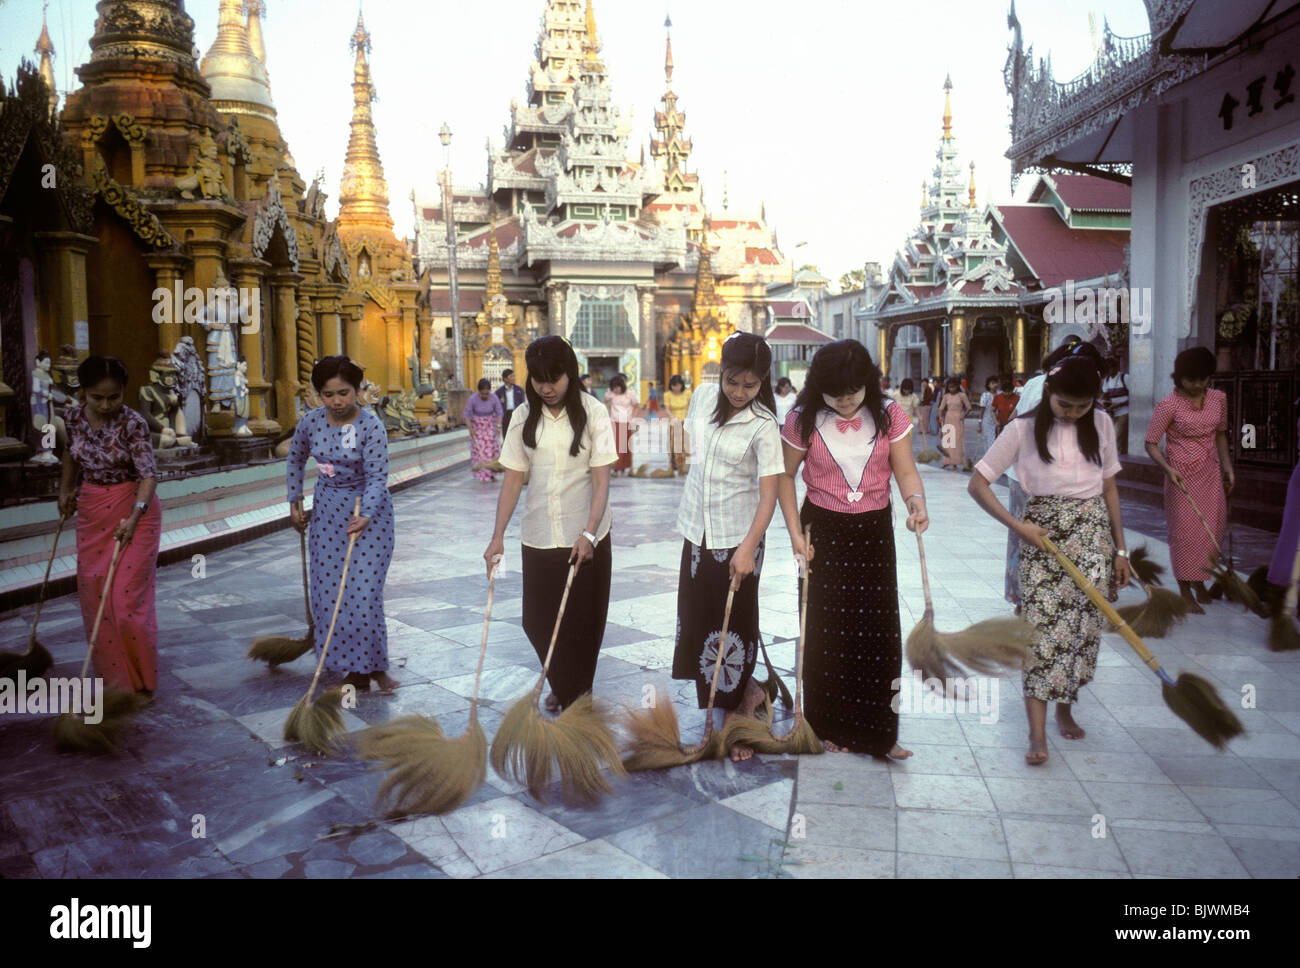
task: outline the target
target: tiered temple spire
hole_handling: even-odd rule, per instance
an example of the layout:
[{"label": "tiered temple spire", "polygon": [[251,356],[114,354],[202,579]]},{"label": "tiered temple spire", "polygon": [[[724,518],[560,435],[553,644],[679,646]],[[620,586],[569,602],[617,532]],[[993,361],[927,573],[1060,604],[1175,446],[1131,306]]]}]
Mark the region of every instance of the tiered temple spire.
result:
[{"label": "tiered temple spire", "polygon": [[667,33],[665,63],[666,90],[661,99],[660,109],[655,113],[655,132],[657,136],[651,139],[651,156],[656,163],[663,181],[663,191],[673,195],[692,193],[697,183],[697,178],[686,173],[686,163],[692,151],[692,142],[682,137],[687,116],[677,108],[678,97],[672,88],[672,78],[674,67],[671,43],[671,18],[667,17],[664,25]]},{"label": "tiered temple spire", "polygon": [[43,10],[42,30],[34,51],[39,57],[39,74],[49,90],[49,107],[52,116],[57,108],[58,96],[52,62],[55,49],[50,38],[47,25],[45,11]]},{"label": "tiered temple spire", "polygon": [[250,46],[255,56],[265,65],[266,61],[266,53],[261,24],[261,19],[265,14],[265,5],[263,0],[246,0],[245,4],[246,14],[246,28]]},{"label": "tiered temple spire", "polygon": [[212,87],[212,102],[216,108],[226,114],[253,115],[275,121],[276,113],[265,66],[250,41],[243,0],[220,0],[217,36],[202,62],[201,71]]},{"label": "tiered temple spire", "polygon": [[351,49],[356,55],[353,80],[354,105],[350,136],[340,188],[340,212],[338,221],[340,232],[355,228],[377,228],[392,232],[393,224],[389,209],[389,196],[385,177],[378,150],[371,106],[376,98],[367,57],[371,48],[370,37],[360,13],[351,42]]},{"label": "tiered temple spire", "polygon": [[952,140],[952,135],[951,131],[952,125],[951,93],[952,87],[951,76],[947,74],[944,85],[945,97],[945,108],[943,118],[943,138],[946,142]]}]

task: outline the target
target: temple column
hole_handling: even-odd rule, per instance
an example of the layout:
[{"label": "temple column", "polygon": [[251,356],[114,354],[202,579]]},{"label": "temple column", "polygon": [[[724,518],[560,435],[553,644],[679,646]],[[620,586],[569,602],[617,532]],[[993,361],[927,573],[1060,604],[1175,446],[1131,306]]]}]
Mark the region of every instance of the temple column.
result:
[{"label": "temple column", "polygon": [[256,436],[276,436],[282,431],[280,425],[269,417],[269,394],[271,387],[266,378],[263,348],[263,327],[269,325],[270,311],[261,304],[261,287],[263,275],[270,265],[261,259],[230,259],[231,282],[239,290],[255,294],[250,307],[250,321],[239,328],[239,352],[247,364],[249,428]]},{"label": "temple column", "polygon": [[304,278],[291,270],[279,270],[272,275],[274,318],[272,332],[274,337],[273,348],[275,356],[273,370],[275,374],[274,388],[278,421],[284,431],[293,428],[297,421],[297,396],[299,391],[298,366],[297,286]]},{"label": "temple column", "polygon": [[547,334],[564,336],[564,315],[568,287],[568,283],[552,283],[546,287],[548,302],[548,309]]},{"label": "temple column", "polygon": [[317,297],[316,308],[321,320],[320,340],[322,357],[341,355],[343,351],[343,342],[342,321],[340,315],[340,301],[337,295],[331,292]]},{"label": "temple column", "polygon": [[942,335],[942,325],[936,321],[928,330],[923,329],[929,348],[929,372],[926,376],[939,376],[943,374],[944,370]]},{"label": "temple column", "polygon": [[951,375],[961,378],[966,374],[969,362],[968,357],[967,328],[965,317],[955,315],[952,319],[951,333],[952,345],[951,354],[952,358]]},{"label": "temple column", "polygon": [[349,291],[341,301],[341,305],[344,339],[343,353],[353,360],[358,361],[362,356],[361,329],[362,308],[366,297]]},{"label": "temple column", "polygon": [[1013,377],[1023,378],[1027,375],[1026,368],[1026,344],[1025,321],[1024,316],[1017,314],[1014,320],[1012,338],[1012,361]]},{"label": "temple column", "polygon": [[172,304],[172,312],[163,316],[163,321],[155,326],[157,334],[157,361],[166,361],[184,333],[183,324],[185,308],[184,291],[184,271],[188,261],[185,257],[172,255],[159,255],[146,258],[147,265],[155,272],[156,288],[156,298],[159,290],[166,291]]},{"label": "temple column", "polygon": [[[650,381],[658,382],[657,333],[654,304],[656,287],[638,285],[637,289],[640,313],[641,379],[644,385]],[[648,393],[642,392],[638,395],[644,402],[647,398]]]},{"label": "temple column", "polygon": [[393,397],[402,392],[402,373],[405,367],[402,341],[403,323],[402,314],[398,313],[385,313],[382,318],[386,342],[385,362],[387,371],[386,379],[382,385],[387,388],[383,391]]},{"label": "temple column", "polygon": [[888,324],[878,323],[878,366],[883,377],[888,377],[890,373],[889,344],[889,331]]},{"label": "temple column", "polygon": [[315,362],[319,357],[316,314],[313,309],[312,301],[305,291],[299,290],[297,300],[296,325],[297,377],[299,387],[304,388],[310,384],[312,371]]},{"label": "temple column", "polygon": [[49,298],[49,316],[58,338],[54,346],[50,347],[53,356],[57,355],[57,347],[66,343],[75,347],[78,360],[85,359],[89,354],[89,316],[86,283],[85,257],[91,245],[97,244],[98,238],[71,232],[37,232],[33,234],[42,252],[45,278],[53,281],[52,285],[43,287]]}]

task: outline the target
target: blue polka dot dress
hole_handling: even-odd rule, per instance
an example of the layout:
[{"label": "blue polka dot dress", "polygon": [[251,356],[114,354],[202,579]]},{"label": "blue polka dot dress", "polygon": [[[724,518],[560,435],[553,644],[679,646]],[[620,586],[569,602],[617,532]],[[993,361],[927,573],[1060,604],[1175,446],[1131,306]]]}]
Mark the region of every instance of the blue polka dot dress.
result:
[{"label": "blue polka dot dress", "polygon": [[353,423],[339,427],[329,424],[325,408],[310,411],[297,424],[287,463],[288,498],[291,502],[302,498],[307,457],[316,459],[318,471],[309,530],[310,588],[318,657],[325,643],[337,596],[349,539],[346,532],[357,498],[361,497],[361,514],[371,519],[358,539],[348,568],[347,584],[324,666],[328,671],[346,673],[376,673],[389,670],[383,601],[386,576],[394,551],[394,511],[388,488],[388,436],[376,415],[362,408]]}]

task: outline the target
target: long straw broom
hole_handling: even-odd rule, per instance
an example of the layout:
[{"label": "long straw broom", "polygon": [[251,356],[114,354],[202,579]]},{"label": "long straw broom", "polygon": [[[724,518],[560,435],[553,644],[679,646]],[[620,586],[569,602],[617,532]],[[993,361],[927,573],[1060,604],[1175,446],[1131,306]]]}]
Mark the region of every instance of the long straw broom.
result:
[{"label": "long straw broom", "polygon": [[768,702],[773,704],[779,699],[786,708],[792,708],[793,700],[787,687],[773,666],[767,653],[763,636],[760,630],[758,637],[761,652],[768,675],[764,681],[759,683],[760,688],[764,691]]},{"label": "long straw broom", "polygon": [[381,761],[390,773],[378,791],[377,802],[391,801],[390,817],[414,814],[444,814],[453,811],[481,787],[486,777],[488,743],[478,716],[479,693],[488,638],[496,577],[501,557],[497,555],[489,576],[489,589],[469,721],[464,733],[456,737],[446,737],[435,719],[418,715],[405,717],[364,731],[357,739],[363,759]]},{"label": "long straw broom", "polygon": [[[354,532],[349,538],[336,601],[327,635],[312,681],[306,694],[294,707],[285,722],[283,736],[286,741],[298,741],[319,754],[327,756],[336,750],[335,735],[343,730],[341,707],[343,694],[340,687],[325,690],[313,703],[312,696],[319,682],[342,604],[350,562],[359,534]],[[358,496],[354,509],[354,518],[360,515],[361,500]]]},{"label": "long straw broom", "polygon": [[945,680],[964,676],[963,665],[974,671],[986,674],[996,674],[1000,668],[1019,669],[1028,660],[1035,633],[1033,627],[1020,617],[983,620],[958,633],[940,633],[934,626],[934,611],[922,537],[919,531],[916,536],[920,561],[925,607],[923,617],[907,637],[905,649],[909,665],[922,674],[923,678]]},{"label": "long straw broom", "polygon": [[312,612],[308,574],[306,538],[305,532],[299,532],[304,595],[308,628],[304,636],[297,638],[278,636],[261,637],[253,641],[247,654],[248,658],[267,662],[271,668],[294,661],[312,649],[315,639],[314,617]]},{"label": "long straw broom", "polygon": [[1283,606],[1271,617],[1268,644],[1271,651],[1288,651],[1300,649],[1300,632],[1296,625],[1297,602],[1300,597],[1300,543],[1298,543],[1290,579]]},{"label": "long straw broom", "polygon": [[[94,724],[87,723],[84,716],[65,711],[56,718],[53,728],[56,749],[62,752],[116,753],[116,737],[128,716],[137,712],[149,704],[149,699],[133,692],[106,685],[103,696],[99,722]],[[121,552],[125,543],[119,539],[116,543],[102,590],[99,604],[89,639],[89,643],[80,678],[84,682],[87,678],[92,657]]]},{"label": "long straw broom", "polygon": [[1206,741],[1222,750],[1227,741],[1245,731],[1237,716],[1224,704],[1211,683],[1199,676],[1181,672],[1176,681],[1170,677],[1134,630],[1124,622],[1105,598],[1049,538],[1043,537],[1044,543],[1077,585],[1133,648],[1144,662],[1161,680],[1163,697],[1168,707]]},{"label": "long straw broom", "polygon": [[615,775],[624,775],[605,706],[596,702],[590,692],[583,694],[554,719],[544,718],[539,707],[539,699],[547,678],[570,592],[579,564],[575,560],[571,565],[541,675],[532,691],[516,701],[508,711],[494,737],[489,758],[497,773],[524,784],[535,798],[544,802],[554,771],[558,770],[562,785],[562,797],[566,803],[591,804],[613,790],[602,770],[607,765]]},{"label": "long straw broom", "polygon": [[[736,745],[744,745],[762,754],[821,754],[826,751],[809,722],[804,718],[802,700],[803,668],[806,636],[810,575],[809,563],[800,555],[799,562],[803,580],[801,592],[800,636],[797,648],[796,669],[795,718],[791,728],[783,737],[777,737],[773,728],[773,718],[770,699],[765,700],[766,710],[766,722],[737,716],[723,732],[724,747],[729,751]],[[805,547],[811,544],[810,531],[805,531]]]},{"label": "long straw broom", "polygon": [[623,766],[629,772],[669,768],[709,759],[720,759],[726,754],[726,746],[722,732],[713,728],[713,710],[719,676],[725,653],[731,612],[737,587],[734,580],[729,587],[706,713],[704,738],[699,744],[685,746],[681,743],[680,730],[674,705],[665,691],[657,689],[653,706],[647,710],[626,709],[625,724],[631,734],[627,755],[623,758]]},{"label": "long straw broom", "polygon": [[1199,507],[1184,484],[1180,483],[1178,487],[1193,509],[1215,549],[1218,559],[1217,565],[1212,557],[1206,571],[1222,588],[1224,594],[1229,600],[1241,604],[1249,610],[1259,614],[1263,606],[1259,597],[1237,573],[1230,557],[1224,555],[1223,550]]},{"label": "long straw broom", "polygon": [[1146,544],[1134,549],[1130,557],[1130,566],[1138,583],[1148,597],[1145,602],[1117,607],[1116,612],[1141,638],[1160,638],[1165,636],[1175,624],[1184,620],[1190,608],[1182,596],[1172,591],[1154,586],[1160,584],[1160,575],[1166,569],[1149,557]]},{"label": "long straw broom", "polygon": [[53,664],[53,657],[45,647],[38,641],[36,636],[38,623],[46,596],[52,564],[56,556],[60,537],[68,516],[61,514],[40,591],[38,603],[30,632],[27,650],[23,653],[4,652],[0,654],[0,678],[16,678],[18,671],[24,671],[29,679],[42,676]]}]

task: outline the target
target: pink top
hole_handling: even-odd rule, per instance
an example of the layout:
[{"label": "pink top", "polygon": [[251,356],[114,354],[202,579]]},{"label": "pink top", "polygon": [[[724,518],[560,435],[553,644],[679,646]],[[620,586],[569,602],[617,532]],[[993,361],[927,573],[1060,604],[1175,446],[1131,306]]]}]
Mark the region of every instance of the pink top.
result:
[{"label": "pink top", "polygon": [[606,397],[606,403],[608,404],[611,421],[622,423],[629,423],[639,403],[638,398],[630,389],[619,394],[609,390]]},{"label": "pink top", "polygon": [[1104,481],[1120,473],[1115,430],[1111,416],[1094,406],[1093,413],[1099,439],[1101,465],[1088,460],[1079,449],[1076,424],[1056,420],[1048,433],[1048,449],[1054,460],[1046,465],[1039,456],[1034,435],[1034,418],[1012,419],[975,467],[991,484],[1013,465],[1022,487],[1029,496],[1056,496],[1074,498],[1089,498],[1101,495]]},{"label": "pink top", "polygon": [[1196,410],[1191,401],[1173,391],[1155,406],[1145,439],[1147,443],[1159,444],[1162,437],[1167,437],[1166,456],[1170,464],[1181,473],[1195,471],[1207,462],[1219,463],[1216,445],[1216,432],[1227,430],[1227,400],[1225,392],[1215,389],[1207,389],[1202,408]]},{"label": "pink top", "polygon": [[864,406],[853,420],[845,421],[826,407],[818,413],[811,441],[805,446],[799,436],[799,422],[802,410],[794,409],[787,415],[782,432],[782,440],[794,448],[806,452],[803,474],[809,500],[818,507],[836,512],[852,514],[878,510],[888,506],[891,470],[890,445],[913,431],[911,420],[896,402],[888,401],[885,412],[890,421],[886,434],[878,436],[873,418]]}]

